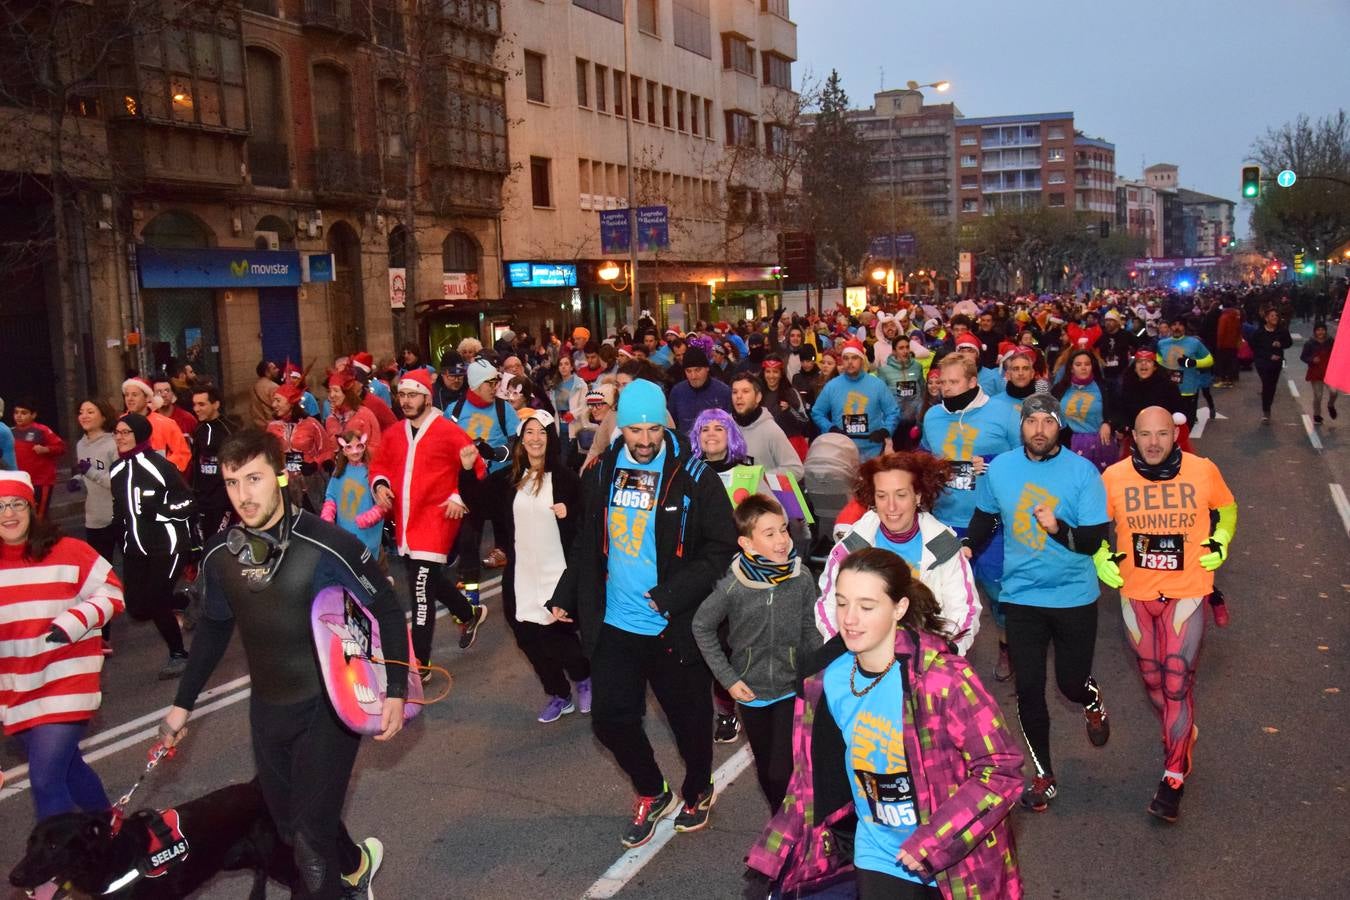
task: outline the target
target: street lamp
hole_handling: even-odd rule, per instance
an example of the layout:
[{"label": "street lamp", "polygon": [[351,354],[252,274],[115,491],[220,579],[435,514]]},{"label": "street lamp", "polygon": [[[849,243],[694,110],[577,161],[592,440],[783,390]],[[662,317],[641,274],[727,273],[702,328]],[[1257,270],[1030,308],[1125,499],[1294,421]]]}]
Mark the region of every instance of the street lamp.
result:
[{"label": "street lamp", "polygon": [[618,284],[614,283],[626,272],[617,262],[607,261],[597,269],[597,276],[603,281],[609,284],[611,288],[620,293],[627,291],[632,284],[631,270],[628,270],[629,280],[626,284]]},{"label": "street lamp", "polygon": [[881,282],[885,281],[888,273],[888,270],[882,267],[872,269],[871,276],[874,281]]},{"label": "street lamp", "polygon": [[929,86],[939,92],[945,92],[950,89],[951,83],[945,80],[922,84],[911,80],[906,83],[907,90],[916,91]]}]

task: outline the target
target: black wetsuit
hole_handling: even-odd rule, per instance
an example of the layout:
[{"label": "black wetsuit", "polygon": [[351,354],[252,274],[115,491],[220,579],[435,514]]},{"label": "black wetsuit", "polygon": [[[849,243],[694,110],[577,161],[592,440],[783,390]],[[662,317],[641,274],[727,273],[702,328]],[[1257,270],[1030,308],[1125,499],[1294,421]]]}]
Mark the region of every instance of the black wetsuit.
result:
[{"label": "black wetsuit", "polygon": [[[376,619],[382,635],[404,635],[406,624],[394,591],[362,543],[351,534],[304,511],[296,516],[284,557],[277,561],[271,582],[255,592],[252,581],[266,570],[260,566],[246,566],[228,551],[225,531],[211,539],[204,550],[200,576],[205,586],[204,616],[197,631],[190,660],[174,704],[190,710],[227,647],[236,624],[239,629],[251,676],[250,718],[255,761],[261,788],[282,836],[291,844],[309,896],[327,898],[340,896],[340,876],[360,866],[359,851],[341,822],[341,812],[360,737],[342,726],[326,695],[314,652],[310,608],[315,595],[326,586],[341,585],[364,603]],[[388,677],[388,696],[403,697],[407,686],[406,669],[395,666]],[[406,640],[387,640],[384,647],[390,661],[407,662]],[[269,534],[280,540],[280,523]]]}]

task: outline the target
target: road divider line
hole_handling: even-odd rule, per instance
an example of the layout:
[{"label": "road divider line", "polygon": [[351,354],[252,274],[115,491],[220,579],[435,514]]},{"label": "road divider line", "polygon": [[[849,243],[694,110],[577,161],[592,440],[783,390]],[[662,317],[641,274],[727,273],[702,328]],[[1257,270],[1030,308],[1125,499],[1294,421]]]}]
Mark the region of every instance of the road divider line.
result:
[{"label": "road divider line", "polygon": [[[673,817],[668,817],[658,823],[653,837],[648,843],[625,853],[595,882],[584,892],[582,900],[600,900],[613,897],[653,859],[675,835]],[[747,744],[725,761],[713,774],[715,792],[720,795],[749,767],[753,758],[751,749]]]},{"label": "road divider line", "polygon": [[1329,487],[1333,502],[1341,519],[1343,527],[1348,537],[1350,537],[1350,500],[1342,486],[1338,483],[1331,483]]},{"label": "road divider line", "polygon": [[1291,379],[1287,379],[1287,384],[1291,394],[1294,399],[1299,399],[1300,394],[1295,381]]},{"label": "road divider line", "polygon": [[1320,452],[1323,450],[1323,445],[1317,433],[1311,416],[1305,413],[1301,417],[1303,422],[1304,428],[1310,442],[1314,449]]},{"label": "road divider line", "polygon": [[1191,430],[1189,436],[1192,440],[1198,439],[1203,436],[1204,431],[1209,419],[1209,410],[1206,408],[1201,408],[1197,413],[1197,420],[1195,425]]}]

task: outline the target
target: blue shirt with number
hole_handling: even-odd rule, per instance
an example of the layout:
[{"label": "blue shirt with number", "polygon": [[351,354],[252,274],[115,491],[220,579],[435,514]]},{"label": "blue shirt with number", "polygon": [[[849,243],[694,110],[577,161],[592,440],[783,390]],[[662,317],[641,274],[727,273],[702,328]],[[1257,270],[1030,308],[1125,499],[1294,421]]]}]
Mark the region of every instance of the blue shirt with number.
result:
[{"label": "blue shirt with number", "polygon": [[657,555],[654,528],[661,483],[664,456],[667,452],[664,446],[649,464],[635,462],[625,446],[620,453],[609,495],[607,515],[607,530],[609,544],[605,623],[627,632],[650,636],[660,634],[668,624],[666,618],[650,607],[650,599],[645,595],[657,582]]}]

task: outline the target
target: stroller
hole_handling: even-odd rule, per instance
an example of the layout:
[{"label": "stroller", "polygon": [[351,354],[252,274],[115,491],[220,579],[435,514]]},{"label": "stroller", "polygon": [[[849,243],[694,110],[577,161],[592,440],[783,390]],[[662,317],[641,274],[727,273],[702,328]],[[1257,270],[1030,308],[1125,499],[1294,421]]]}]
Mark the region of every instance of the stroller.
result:
[{"label": "stroller", "polygon": [[834,521],[850,500],[860,466],[860,455],[853,440],[841,434],[825,433],[811,442],[804,464],[803,490],[811,504],[816,520],[808,563],[816,570],[823,569],[826,558],[834,543]]}]

